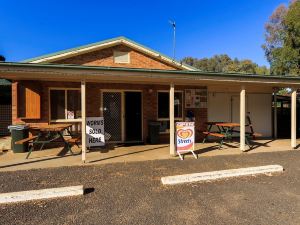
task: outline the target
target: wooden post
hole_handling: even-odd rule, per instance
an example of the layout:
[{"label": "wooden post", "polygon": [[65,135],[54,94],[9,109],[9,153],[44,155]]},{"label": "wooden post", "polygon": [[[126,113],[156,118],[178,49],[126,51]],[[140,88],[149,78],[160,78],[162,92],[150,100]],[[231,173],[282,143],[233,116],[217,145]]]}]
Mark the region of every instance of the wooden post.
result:
[{"label": "wooden post", "polygon": [[277,133],[277,91],[275,91],[274,94],[274,119],[273,117],[274,121],[273,123],[274,125],[274,137],[276,140],[278,136]]},{"label": "wooden post", "polygon": [[297,90],[295,89],[292,90],[291,101],[291,146],[292,148],[296,148],[297,143],[296,142],[296,109],[297,99],[296,101],[297,95]]},{"label": "wooden post", "polygon": [[246,106],[246,99],[245,95],[246,95],[245,87],[243,86],[241,87],[240,96],[240,149],[241,151],[245,151],[245,120],[246,114],[245,116]]},{"label": "wooden post", "polygon": [[170,85],[169,102],[169,110],[170,128],[170,155],[176,156],[175,143],[175,127],[174,110],[174,85],[172,82]]},{"label": "wooden post", "polygon": [[81,137],[82,143],[82,162],[85,163],[86,159],[86,84],[85,80],[82,80],[81,83],[81,103],[82,121],[81,129],[82,133],[82,139]]},{"label": "wooden post", "polygon": [[11,88],[12,88],[12,115],[11,113],[12,117],[12,123],[15,124],[17,120],[18,116],[18,109],[19,111],[18,102],[18,81],[13,81]]}]

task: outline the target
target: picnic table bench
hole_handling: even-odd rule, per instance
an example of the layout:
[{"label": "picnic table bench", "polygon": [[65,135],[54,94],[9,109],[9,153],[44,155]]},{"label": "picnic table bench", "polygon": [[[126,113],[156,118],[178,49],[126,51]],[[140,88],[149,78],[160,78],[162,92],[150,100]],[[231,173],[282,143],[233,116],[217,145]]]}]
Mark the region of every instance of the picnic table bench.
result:
[{"label": "picnic table bench", "polygon": [[15,142],[15,144],[24,144],[28,142],[30,142],[36,139],[38,136],[36,135],[37,136],[33,136],[20,140]]},{"label": "picnic table bench", "polygon": [[207,131],[202,133],[206,135],[206,138],[208,136],[212,136],[220,138],[224,138],[225,136],[225,135],[221,133],[209,132]]}]

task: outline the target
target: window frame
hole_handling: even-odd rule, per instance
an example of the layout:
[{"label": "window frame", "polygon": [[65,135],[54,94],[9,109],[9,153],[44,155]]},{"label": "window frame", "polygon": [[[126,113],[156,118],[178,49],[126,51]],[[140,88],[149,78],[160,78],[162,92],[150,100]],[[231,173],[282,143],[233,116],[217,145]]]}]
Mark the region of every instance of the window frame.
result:
[{"label": "window frame", "polygon": [[[170,94],[168,90],[158,90],[157,93],[157,111],[156,113],[157,121],[168,121],[171,119],[169,118],[159,118],[158,115],[158,110],[159,112],[158,105],[158,98],[159,98],[158,94],[161,93],[166,93]],[[174,93],[181,93],[182,97],[182,107],[181,111],[182,117],[175,117],[174,119],[178,121],[179,121],[183,120],[184,116],[183,118],[184,106],[184,98],[183,93],[185,93],[181,90],[177,90],[179,91],[175,91]]]},{"label": "window frame", "polygon": [[[54,87],[50,87],[48,93],[48,100],[49,98],[48,104],[49,112],[48,110],[49,116],[49,122],[78,122],[82,121],[82,118],[72,119],[67,119],[67,104],[68,106],[67,91],[70,90],[76,90],[80,91],[80,97],[81,95],[81,89],[79,88],[68,88]],[[65,107],[64,111],[65,115],[65,119],[52,119],[51,116],[51,91],[53,90],[63,90],[65,93]]]}]

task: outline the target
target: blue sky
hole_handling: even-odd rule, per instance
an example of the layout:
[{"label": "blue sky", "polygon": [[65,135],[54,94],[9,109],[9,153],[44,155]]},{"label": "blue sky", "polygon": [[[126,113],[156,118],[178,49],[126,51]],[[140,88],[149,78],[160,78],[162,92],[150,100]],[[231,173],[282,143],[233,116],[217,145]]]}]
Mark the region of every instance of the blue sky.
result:
[{"label": "blue sky", "polygon": [[117,1],[77,0],[69,1],[65,0],[21,1],[6,1],[2,0],[0,8],[0,54],[4,55],[8,61],[18,61],[69,48],[91,43],[118,36],[125,36],[135,41],[168,55],[172,56],[172,28],[168,23],[169,19],[175,20],[177,25],[177,37],[176,58],[180,59],[186,56],[199,57],[210,57],[216,54],[226,53],[230,56],[242,59],[248,58],[261,65],[268,65],[261,46],[264,42],[264,25],[273,11],[279,4],[288,2],[288,0],[242,0],[236,1],[232,0],[162,1]]}]

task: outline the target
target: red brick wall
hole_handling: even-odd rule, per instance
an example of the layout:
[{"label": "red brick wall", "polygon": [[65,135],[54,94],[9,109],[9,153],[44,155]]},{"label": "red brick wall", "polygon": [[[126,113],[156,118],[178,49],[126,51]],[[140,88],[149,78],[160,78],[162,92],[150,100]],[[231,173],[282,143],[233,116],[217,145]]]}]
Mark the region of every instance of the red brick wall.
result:
[{"label": "red brick wall", "polygon": [[[55,63],[60,64],[76,64],[81,65],[98,66],[119,67],[132,68],[155,69],[168,70],[172,70],[179,69],[171,65],[166,63],[158,60],[155,58],[151,57],[133,49],[123,45],[119,45],[112,47],[95,51],[88,53],[61,60],[55,61]],[[113,54],[114,50],[121,51],[129,52],[130,56],[130,63],[126,64],[127,63],[114,63]]]},{"label": "red brick wall", "polygon": [[[169,90],[169,86],[159,85],[152,85],[124,84],[114,84],[92,83],[87,83],[86,92],[87,117],[100,116],[101,96],[101,89],[130,90],[138,90],[142,91],[143,100],[143,138],[146,142],[148,134],[148,120],[157,120],[157,96],[158,90]],[[63,82],[36,82],[37,85],[40,85],[41,91],[41,119],[37,120],[29,120],[23,119],[24,122],[32,124],[39,123],[50,123],[49,112],[49,88],[51,87],[80,88],[80,83]],[[196,130],[205,130],[206,128],[205,122],[207,122],[207,108],[203,108],[201,109],[193,109],[196,119]],[[17,107],[23,107],[21,103],[17,101],[17,84],[15,81],[12,86],[12,115],[14,124],[17,120]],[[193,89],[202,88],[206,88],[204,87],[180,86],[175,86],[175,90]],[[169,134],[161,135],[161,142],[165,142],[168,143],[169,139]],[[196,138],[199,142],[200,136],[199,131],[196,135]],[[19,82],[25,86],[26,82],[19,81]],[[187,109],[184,109],[184,116],[186,115]]]}]

